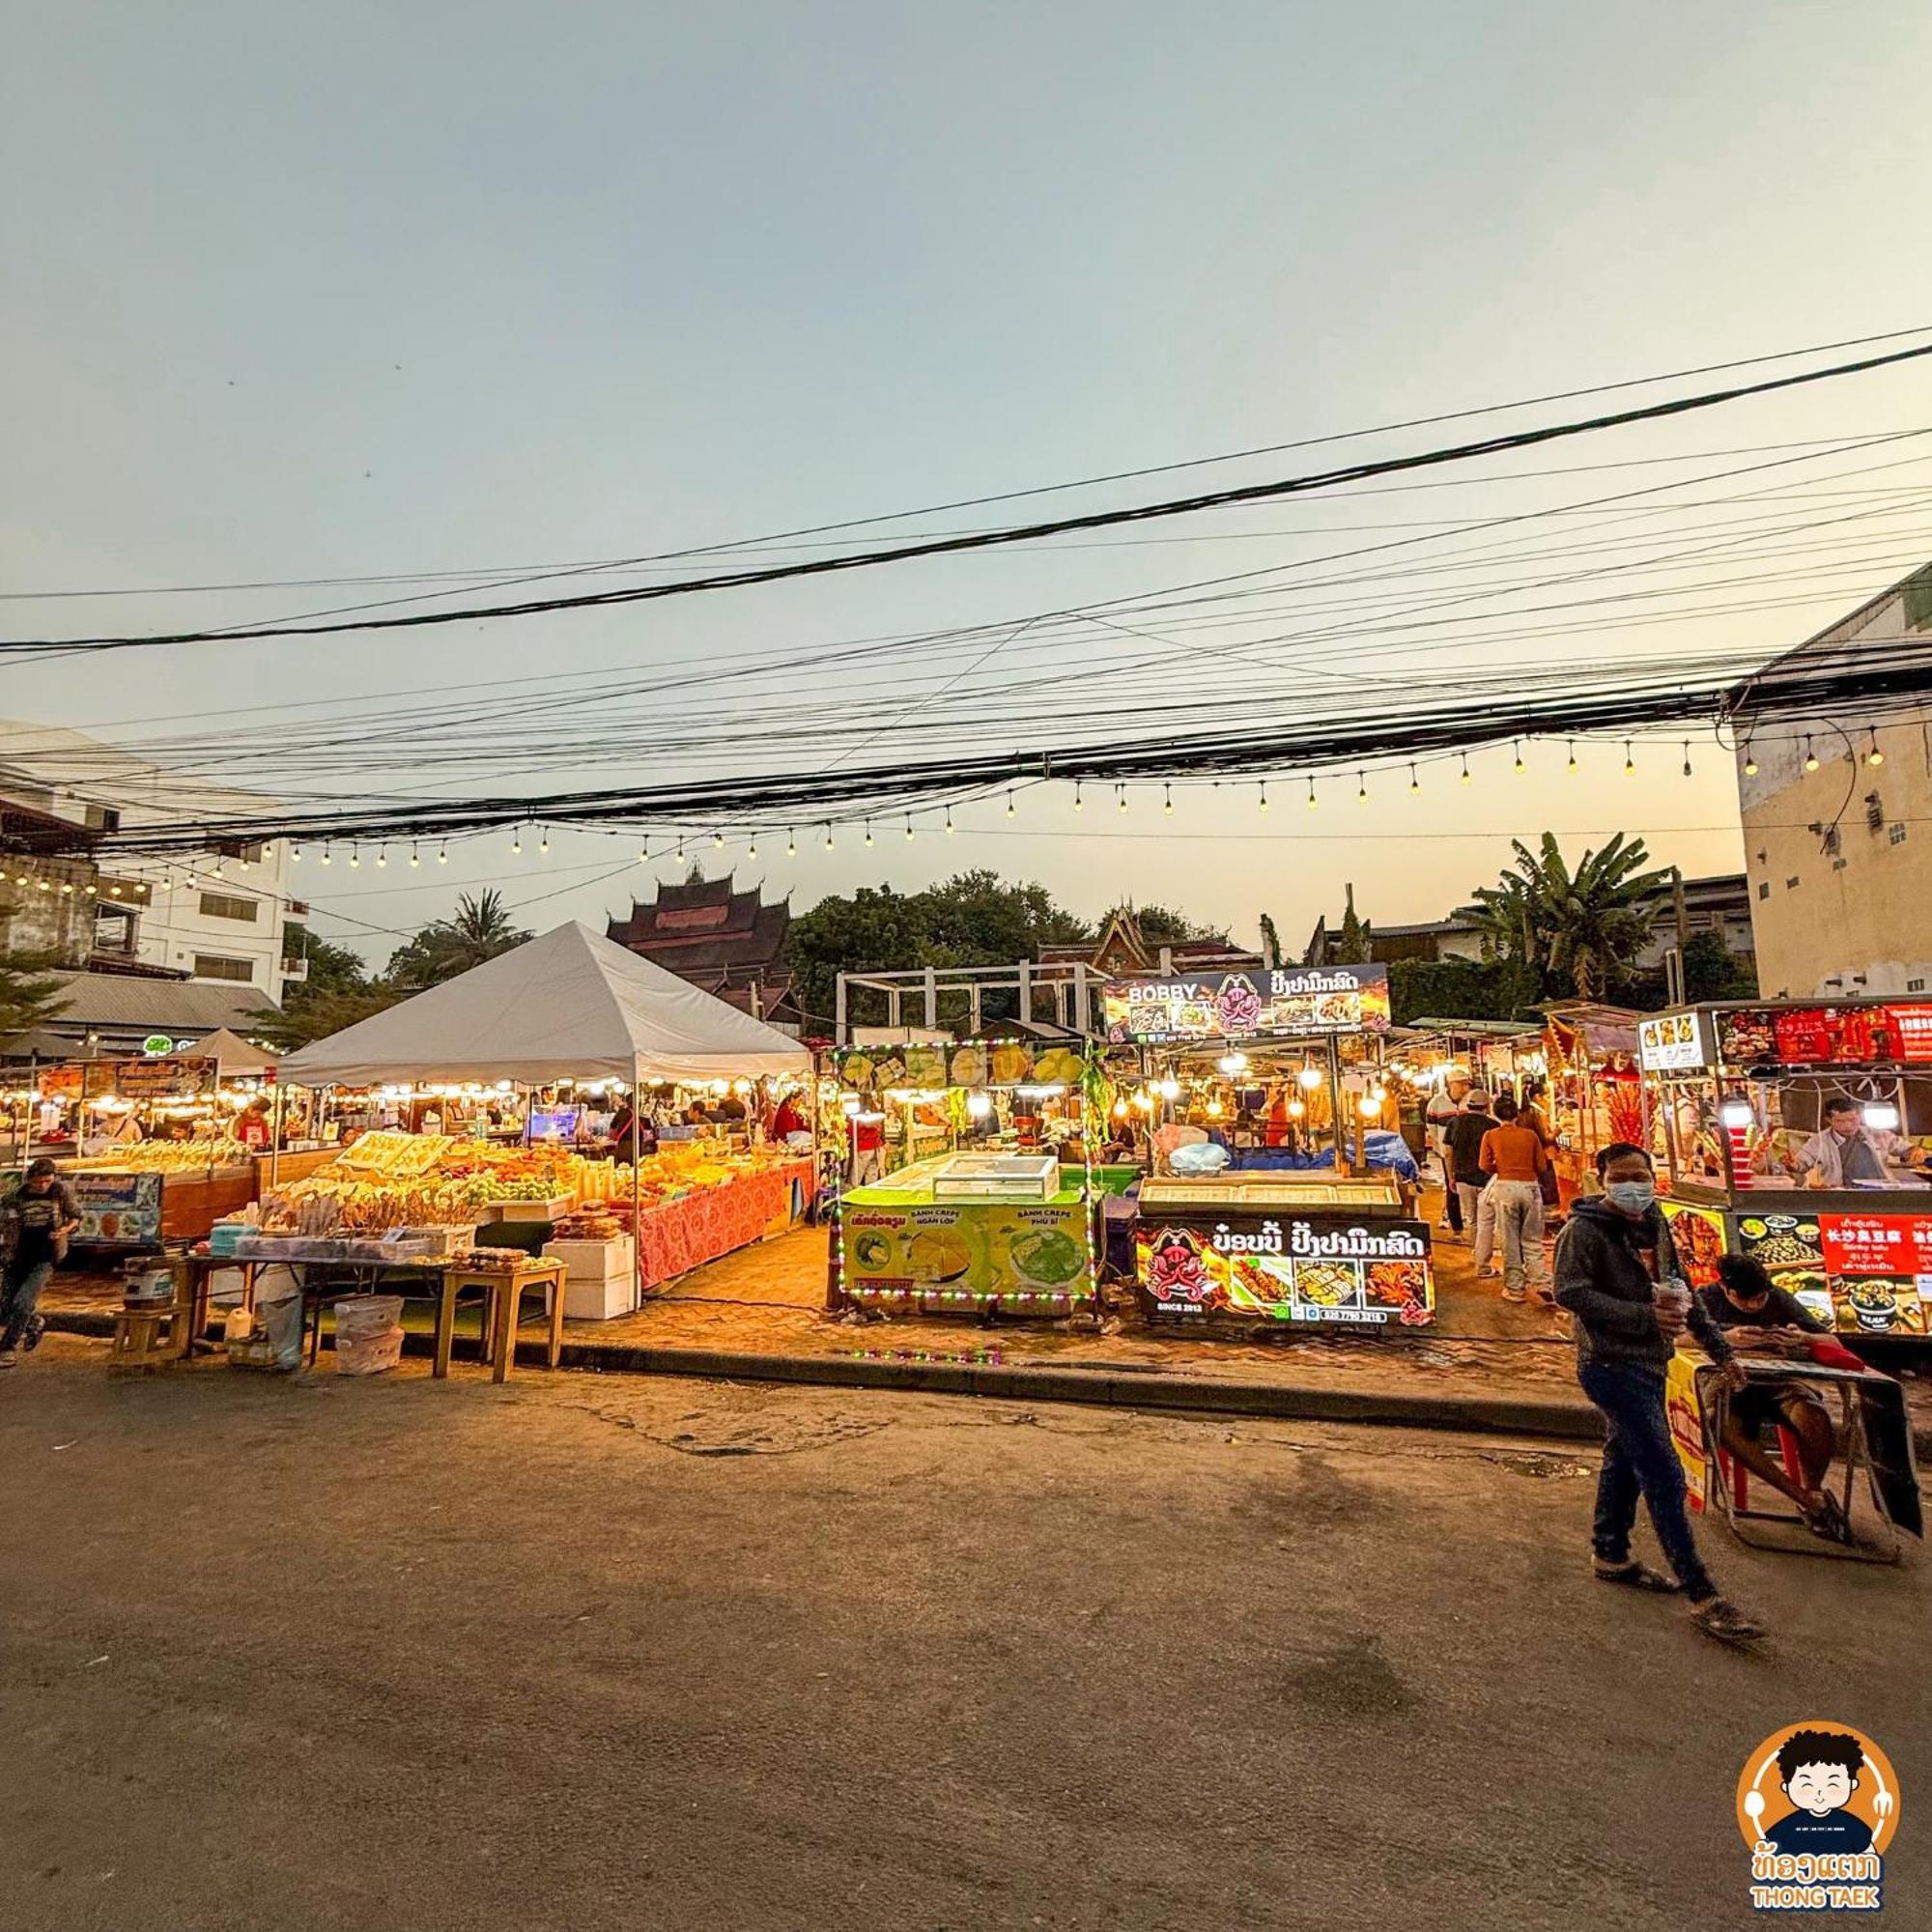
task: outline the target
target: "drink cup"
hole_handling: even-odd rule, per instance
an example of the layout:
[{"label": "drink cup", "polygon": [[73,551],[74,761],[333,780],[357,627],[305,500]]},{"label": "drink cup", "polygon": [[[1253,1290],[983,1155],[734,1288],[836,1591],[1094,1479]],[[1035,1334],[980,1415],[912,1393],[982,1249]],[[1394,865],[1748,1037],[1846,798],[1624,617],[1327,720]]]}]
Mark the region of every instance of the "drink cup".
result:
[{"label": "drink cup", "polygon": [[1655,1305],[1661,1310],[1671,1310],[1681,1323],[1688,1317],[1691,1293],[1689,1283],[1681,1276],[1673,1275],[1664,1278],[1657,1284],[1654,1293]]}]

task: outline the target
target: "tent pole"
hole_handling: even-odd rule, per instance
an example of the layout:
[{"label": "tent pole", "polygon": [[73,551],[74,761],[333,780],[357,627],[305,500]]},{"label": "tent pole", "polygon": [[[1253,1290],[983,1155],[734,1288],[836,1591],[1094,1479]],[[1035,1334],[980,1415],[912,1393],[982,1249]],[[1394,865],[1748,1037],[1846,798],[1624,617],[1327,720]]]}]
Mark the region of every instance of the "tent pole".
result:
[{"label": "tent pole", "polygon": [[38,1091],[38,1053],[30,1055],[26,1100],[23,1106],[21,1162],[23,1170],[30,1164],[33,1119]]},{"label": "tent pole", "polygon": [[632,1128],[631,1161],[633,1174],[633,1191],[634,1303],[640,1309],[643,1295],[640,1230],[639,1224],[640,1194],[640,1134],[639,1117],[641,1089],[641,1057],[633,1053],[633,1079],[630,1102]]}]

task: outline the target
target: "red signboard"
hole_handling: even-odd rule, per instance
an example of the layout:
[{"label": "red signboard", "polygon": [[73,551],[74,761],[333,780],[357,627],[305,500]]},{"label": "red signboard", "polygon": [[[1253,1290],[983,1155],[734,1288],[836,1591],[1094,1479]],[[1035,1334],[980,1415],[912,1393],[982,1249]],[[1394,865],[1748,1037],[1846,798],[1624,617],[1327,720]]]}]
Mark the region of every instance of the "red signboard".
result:
[{"label": "red signboard", "polygon": [[1835,1276],[1888,1275],[1896,1276],[1932,1274],[1932,1217],[1889,1215],[1819,1215],[1821,1243],[1829,1274]]},{"label": "red signboard", "polygon": [[1719,1051],[1724,1066],[1740,1070],[1756,1066],[1817,1066],[1932,1062],[1932,1003],[1912,1003],[1870,1007],[1819,1006],[1785,1009],[1747,1009],[1719,1014]]}]

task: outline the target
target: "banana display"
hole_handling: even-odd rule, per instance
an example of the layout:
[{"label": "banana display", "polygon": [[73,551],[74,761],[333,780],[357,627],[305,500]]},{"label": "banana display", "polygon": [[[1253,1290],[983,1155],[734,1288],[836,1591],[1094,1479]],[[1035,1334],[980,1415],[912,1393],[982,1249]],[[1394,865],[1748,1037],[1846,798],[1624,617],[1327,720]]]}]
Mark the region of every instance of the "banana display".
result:
[{"label": "banana display", "polygon": [[224,1137],[199,1137],[182,1141],[152,1141],[117,1148],[111,1154],[75,1164],[78,1171],[180,1174],[250,1163],[253,1151],[238,1141]]}]

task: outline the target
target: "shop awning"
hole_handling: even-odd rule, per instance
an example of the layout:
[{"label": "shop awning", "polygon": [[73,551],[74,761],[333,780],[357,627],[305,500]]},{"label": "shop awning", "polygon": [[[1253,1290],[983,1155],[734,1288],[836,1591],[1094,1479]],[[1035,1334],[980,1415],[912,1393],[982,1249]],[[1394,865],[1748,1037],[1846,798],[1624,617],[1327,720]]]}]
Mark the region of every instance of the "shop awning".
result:
[{"label": "shop awning", "polygon": [[304,1086],[361,1086],[386,1081],[511,1079],[530,1083],[588,1077],[695,1079],[810,1072],[810,1056],[799,1043],[574,921],[448,981],[283,1058],[280,1077]]},{"label": "shop awning", "polygon": [[219,1028],[198,1039],[189,1046],[181,1047],[165,1057],[171,1060],[214,1060],[223,1075],[248,1075],[266,1072],[279,1065],[279,1056],[273,1052],[254,1045],[227,1028]]}]

